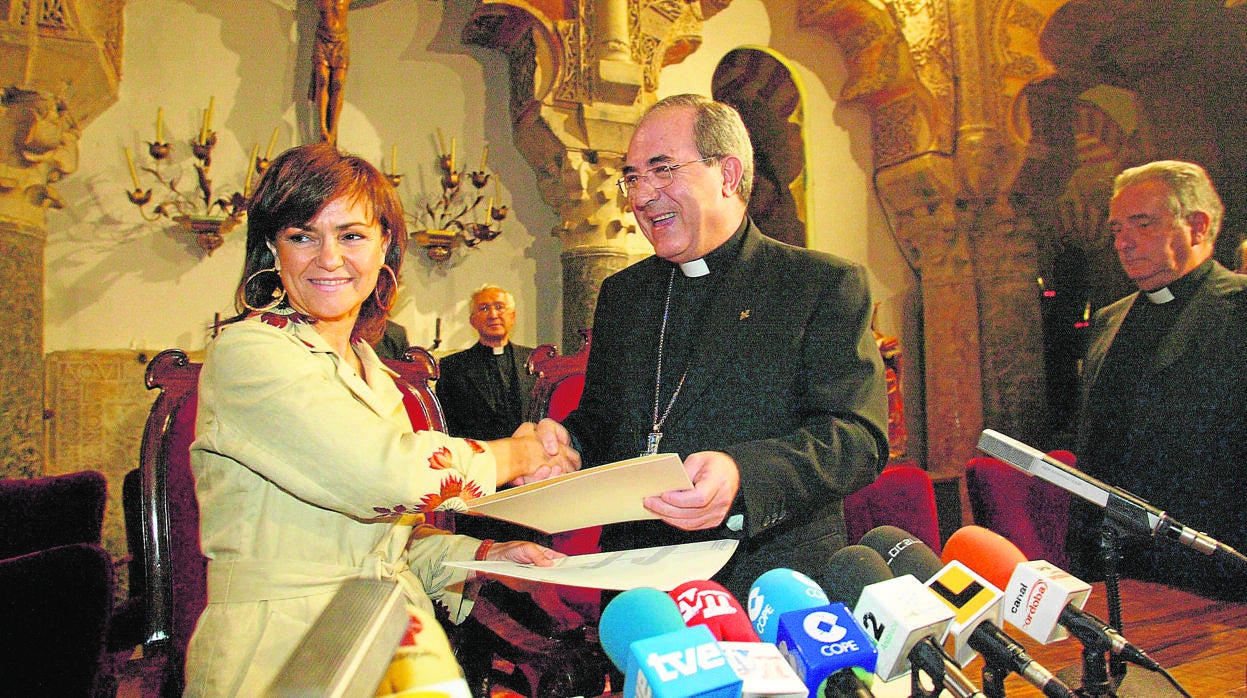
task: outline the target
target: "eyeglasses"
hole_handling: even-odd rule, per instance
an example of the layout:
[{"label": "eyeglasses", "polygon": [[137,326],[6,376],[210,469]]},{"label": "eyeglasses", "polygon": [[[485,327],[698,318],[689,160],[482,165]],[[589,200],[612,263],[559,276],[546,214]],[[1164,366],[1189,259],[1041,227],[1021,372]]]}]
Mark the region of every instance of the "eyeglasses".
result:
[{"label": "eyeglasses", "polygon": [[686,165],[717,159],[719,157],[712,155],[701,159],[680,163],[658,165],[644,172],[634,172],[626,174],[617,180],[617,186],[624,196],[631,196],[644,180],[655,190],[662,189],[673,183],[675,171]]},{"label": "eyeglasses", "polygon": [[500,314],[505,313],[511,310],[508,304],[500,303],[494,303],[492,304],[480,304],[474,307],[474,312],[486,314],[492,310]]}]

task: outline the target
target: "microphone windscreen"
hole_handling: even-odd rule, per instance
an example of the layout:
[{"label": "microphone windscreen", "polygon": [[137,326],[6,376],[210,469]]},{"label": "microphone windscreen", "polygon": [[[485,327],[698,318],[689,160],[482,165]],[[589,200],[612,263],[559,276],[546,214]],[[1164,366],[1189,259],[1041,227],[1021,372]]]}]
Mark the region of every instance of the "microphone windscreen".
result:
[{"label": "microphone windscreen", "polygon": [[751,623],[747,612],[726,588],[712,581],[694,580],[677,586],[669,594],[676,604],[687,626],[705,625],[718,640],[732,642],[759,642],[760,638]]},{"label": "microphone windscreen", "polygon": [[755,631],[763,642],[775,643],[777,637],[779,616],[787,612],[825,605],[830,602],[821,587],[806,575],[788,568],[777,568],[760,575],[751,587],[747,604],[749,617]]},{"label": "microphone windscreen", "polygon": [[852,608],[856,607],[864,587],[893,578],[893,573],[881,555],[875,549],[858,544],[846,546],[835,552],[829,559],[824,587],[829,600],[842,602]]},{"label": "microphone windscreen", "polygon": [[970,525],[962,528],[952,534],[944,545],[942,556],[945,563],[958,560],[1000,589],[1007,589],[1010,579],[1019,564],[1027,562],[1027,558],[1017,546],[999,534],[983,527]]},{"label": "microphone windscreen", "polygon": [[683,629],[686,625],[675,603],[667,593],[655,589],[642,587],[624,591],[611,600],[603,610],[599,622],[599,639],[603,650],[620,671],[627,671],[627,662],[631,645],[636,641]]},{"label": "microphone windscreen", "polygon": [[859,543],[875,550],[882,556],[894,576],[909,574],[924,582],[932,577],[944,567],[939,557],[920,539],[895,526],[881,526],[868,531],[861,539]]}]

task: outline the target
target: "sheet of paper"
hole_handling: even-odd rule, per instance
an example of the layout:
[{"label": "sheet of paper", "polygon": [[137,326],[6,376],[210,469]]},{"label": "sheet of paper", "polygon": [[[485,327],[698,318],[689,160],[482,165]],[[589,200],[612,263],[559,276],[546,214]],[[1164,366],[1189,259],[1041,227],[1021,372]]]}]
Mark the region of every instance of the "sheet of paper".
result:
[{"label": "sheet of paper", "polygon": [[642,506],[643,498],[670,490],[687,489],[693,487],[677,453],[643,456],[583,470],[501,491],[466,503],[467,512],[509,521],[547,533],[555,533],[592,526],[628,521],[658,518]]},{"label": "sheet of paper", "polygon": [[524,579],[573,586],[614,590],[648,587],[668,591],[688,581],[709,579],[725,565],[738,546],[739,540],[724,539],[696,543],[574,556],[561,559],[552,568],[501,561],[475,561],[445,562],[447,566],[463,568]]}]

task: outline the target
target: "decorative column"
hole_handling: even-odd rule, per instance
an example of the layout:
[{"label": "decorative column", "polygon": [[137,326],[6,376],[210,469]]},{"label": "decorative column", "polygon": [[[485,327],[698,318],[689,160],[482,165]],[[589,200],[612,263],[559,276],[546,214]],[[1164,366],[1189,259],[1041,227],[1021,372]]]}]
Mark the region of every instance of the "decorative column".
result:
[{"label": "decorative column", "polygon": [[509,56],[515,145],[533,167],[543,199],[555,209],[561,221],[553,232],[563,244],[563,346],[570,351],[580,344],[579,330],[590,327],[601,280],[633,262],[625,236],[635,231],[635,222],[626,209],[627,202],[614,186],[636,121],[655,100],[658,73],[663,66],[683,59],[700,44],[702,8],[696,3],[649,0],[577,0],[559,5],[519,5],[499,0],[484,0],[476,9],[464,33],[463,42],[497,49]]},{"label": "decorative column", "polygon": [[[0,286],[0,305],[7,309],[7,321],[0,326],[0,378],[0,421],[0,476],[31,477],[44,474],[43,257],[46,240],[45,209],[63,206],[55,184],[78,167],[78,142],[83,125],[115,101],[121,61],[118,53],[123,26],[122,0],[29,0],[0,4],[8,13],[0,16],[0,47],[7,59],[0,65],[0,272],[5,283]],[[79,6],[89,2],[91,11],[78,13]]]}]

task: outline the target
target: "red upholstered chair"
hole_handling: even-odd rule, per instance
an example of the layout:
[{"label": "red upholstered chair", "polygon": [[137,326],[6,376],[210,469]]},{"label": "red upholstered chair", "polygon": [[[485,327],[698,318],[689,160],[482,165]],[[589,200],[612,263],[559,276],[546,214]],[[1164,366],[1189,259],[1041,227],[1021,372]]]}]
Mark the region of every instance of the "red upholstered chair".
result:
[{"label": "red upholstered chair", "polygon": [[890,525],[900,528],[922,540],[938,555],[942,547],[933,484],[928,472],[909,462],[887,466],[875,482],[845,498],[844,504],[847,539],[850,544],[856,543],[866,533],[877,526]]},{"label": "red upholstered chair", "polygon": [[131,555],[130,602],[141,606],[143,617],[141,639],[145,664],[161,674],[160,691],[161,696],[180,696],[183,688],[185,652],[196,622],[207,602],[206,561],[199,546],[199,514],[189,456],[197,410],[197,385],[201,364],[190,361],[182,350],[170,349],[155,355],[145,370],[145,386],[159,391],[144,426],[139,467],[128,476],[123,500]]},{"label": "red upholstered chair", "polygon": [[398,384],[404,395],[404,403],[413,427],[417,431],[426,430],[445,431],[445,418],[441,407],[429,383],[440,376],[436,360],[426,349],[418,346],[412,346],[407,349],[403,358],[398,360],[387,359],[382,361],[391,369],[395,371],[403,380]]},{"label": "red upholstered chair", "polygon": [[[1030,559],[1043,559],[1061,568],[1068,568],[1069,562],[1065,542],[1069,519],[1070,497],[1068,492],[1039,478],[1031,476],[1001,460],[989,457],[976,457],[967,464],[966,483],[974,522],[1009,539]],[[1069,465],[1074,465],[1074,455],[1068,451],[1054,451],[1048,454]]]},{"label": "red upholstered chair", "polygon": [[527,365],[527,371],[536,377],[531,396],[528,419],[535,422],[547,416],[559,422],[577,407],[584,386],[586,366],[591,344],[591,330],[580,330],[584,340],[581,348],[573,354],[559,355],[557,347],[552,344],[543,344],[534,348]]},{"label": "red upholstered chair", "polygon": [[113,561],[101,545],[101,532],[106,496],[105,476],[92,470],[30,479],[0,479],[0,692],[9,695],[93,696],[107,694],[113,678],[105,656],[106,639],[113,605]]}]

